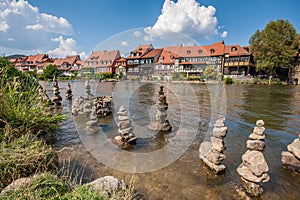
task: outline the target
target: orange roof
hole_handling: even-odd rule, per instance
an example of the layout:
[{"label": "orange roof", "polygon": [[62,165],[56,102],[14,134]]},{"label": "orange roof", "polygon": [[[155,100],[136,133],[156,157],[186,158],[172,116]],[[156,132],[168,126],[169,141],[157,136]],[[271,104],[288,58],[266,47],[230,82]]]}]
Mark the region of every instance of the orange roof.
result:
[{"label": "orange roof", "polygon": [[80,62],[80,56],[78,55],[74,55],[72,56],[67,56],[64,58],[58,58],[54,59],[53,64],[57,66],[59,69],[64,63],[68,63],[66,64],[70,67],[74,65],[76,62],[76,65],[79,60]]},{"label": "orange roof", "polygon": [[44,54],[38,54],[34,55],[31,55],[27,57],[26,61],[29,62],[42,62],[44,58],[48,58],[48,55]]},{"label": "orange roof", "polygon": [[207,46],[181,46],[183,45],[177,46],[169,46],[164,48],[165,50],[170,51],[180,56],[181,57],[196,57],[215,56],[220,56],[224,54],[224,50],[225,46],[223,41]]},{"label": "orange roof", "polygon": [[142,56],[142,58],[154,58],[159,56],[163,49],[153,49],[149,51],[149,52]]},{"label": "orange roof", "polygon": [[127,57],[128,59],[133,58],[139,58],[143,56],[143,55],[147,53],[151,50],[153,49],[153,48],[152,44],[148,44],[144,45],[139,45],[139,46],[135,48],[135,50],[131,52],[131,54]]},{"label": "orange roof", "polygon": [[[119,50],[114,50],[110,51],[104,50],[103,51],[91,52],[91,53],[88,58],[84,63],[86,63],[83,65],[90,67],[102,67],[113,66],[115,60],[121,57],[120,54]],[[94,65],[88,65],[89,62],[93,64]],[[96,64],[93,63],[96,62]]]},{"label": "orange roof", "polygon": [[174,64],[175,62],[175,58],[179,58],[180,57],[176,54],[172,52],[165,49],[163,49],[157,61],[157,64]]},{"label": "orange roof", "polygon": [[238,56],[247,55],[251,55],[250,52],[249,52],[244,48],[237,44],[235,45],[233,45],[225,46],[225,53],[228,54],[230,55],[228,56]]}]

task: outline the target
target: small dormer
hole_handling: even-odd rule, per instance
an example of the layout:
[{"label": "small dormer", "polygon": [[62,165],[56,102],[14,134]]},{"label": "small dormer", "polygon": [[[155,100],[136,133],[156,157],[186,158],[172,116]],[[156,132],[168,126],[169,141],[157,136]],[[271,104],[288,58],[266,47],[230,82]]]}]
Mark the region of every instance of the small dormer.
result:
[{"label": "small dormer", "polygon": [[233,52],[237,51],[237,47],[233,46],[231,48],[231,52]]},{"label": "small dormer", "polygon": [[187,55],[191,54],[191,52],[192,51],[188,50],[186,52]]},{"label": "small dormer", "polygon": [[202,50],[198,50],[198,54],[202,54],[204,52]]},{"label": "small dormer", "polygon": [[215,49],[211,48],[210,51],[211,54],[215,53]]}]

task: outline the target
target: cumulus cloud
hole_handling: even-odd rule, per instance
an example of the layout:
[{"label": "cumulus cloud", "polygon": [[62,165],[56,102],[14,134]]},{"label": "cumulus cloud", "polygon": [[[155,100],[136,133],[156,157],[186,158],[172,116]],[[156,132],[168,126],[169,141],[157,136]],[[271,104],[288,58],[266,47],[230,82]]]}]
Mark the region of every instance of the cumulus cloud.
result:
[{"label": "cumulus cloud", "polygon": [[27,24],[26,29],[39,30],[43,29],[43,26],[40,24],[37,24],[33,25],[28,25]]},{"label": "cumulus cloud", "polygon": [[154,25],[145,29],[145,32],[154,37],[167,37],[168,35],[180,32],[180,33],[185,34],[195,39],[210,38],[215,35],[218,35],[218,21],[215,15],[216,9],[212,6],[205,7],[201,5],[195,0],[179,0],[175,2],[171,0],[165,0],[161,13]]},{"label": "cumulus cloud", "polygon": [[0,31],[5,32],[7,32],[8,28],[9,30],[9,25],[7,24],[5,24],[7,23],[3,21],[1,22],[0,23]]},{"label": "cumulus cloud", "polygon": [[86,53],[84,52],[78,53],[77,51],[78,47],[76,42],[73,38],[69,38],[65,39],[61,36],[58,36],[60,37],[50,39],[54,42],[55,42],[59,43],[59,47],[56,48],[47,52],[51,57],[65,57],[68,55],[78,55],[78,54],[82,57],[80,58],[86,57]]},{"label": "cumulus cloud", "polygon": [[133,35],[136,37],[140,37],[142,34],[142,33],[138,31],[134,31]]},{"label": "cumulus cloud", "polygon": [[226,38],[228,34],[228,33],[229,32],[226,31],[222,32],[221,36],[222,38]]},{"label": "cumulus cloud", "polygon": [[40,49],[49,45],[50,37],[53,37],[53,35],[68,35],[73,34],[73,29],[71,24],[64,18],[51,15],[45,13],[41,13],[38,8],[31,5],[28,1],[22,0],[0,0],[0,46],[3,48],[21,50],[33,50]]},{"label": "cumulus cloud", "polygon": [[129,41],[122,41],[121,44],[121,46],[130,46],[128,42]]}]

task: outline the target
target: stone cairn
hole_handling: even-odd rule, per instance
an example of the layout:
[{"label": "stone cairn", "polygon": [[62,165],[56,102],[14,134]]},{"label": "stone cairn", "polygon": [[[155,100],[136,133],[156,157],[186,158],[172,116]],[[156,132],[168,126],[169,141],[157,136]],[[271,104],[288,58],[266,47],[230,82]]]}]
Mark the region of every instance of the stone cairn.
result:
[{"label": "stone cairn", "polygon": [[202,161],[217,174],[225,170],[226,166],[225,165],[221,163],[226,157],[223,152],[225,149],[224,141],[223,140],[227,133],[227,127],[225,127],[224,123],[224,119],[222,118],[217,120],[214,125],[212,137],[211,136],[210,141],[205,141],[201,143],[199,150],[199,156]]},{"label": "stone cairn", "polygon": [[99,96],[98,98],[97,96],[95,100],[94,98],[94,102],[96,107],[96,115],[100,117],[106,116],[112,113],[112,104],[111,106],[112,97],[110,96]]},{"label": "stone cairn", "polygon": [[59,106],[61,105],[62,97],[61,98],[60,93],[58,83],[54,75],[53,82],[53,87],[52,91],[53,89],[53,94],[54,96],[52,98],[52,102],[53,102],[55,106]]},{"label": "stone cairn", "polygon": [[47,94],[45,89],[42,88],[44,87],[40,86],[38,90],[38,97],[42,105],[43,104],[52,105],[53,103],[52,104],[51,100]]},{"label": "stone cairn", "polygon": [[90,113],[90,116],[88,121],[87,122],[87,128],[88,134],[95,134],[99,129],[98,119],[96,115],[95,107],[93,107]]},{"label": "stone cairn", "polygon": [[94,97],[90,90],[89,80],[88,79],[85,83],[85,90],[86,98],[80,96],[80,97],[75,98],[73,103],[72,106],[72,113],[75,117],[79,114],[87,114],[87,118],[91,112],[93,107],[95,107],[95,112],[97,117],[103,117],[108,115],[112,113],[112,108],[111,104],[112,98],[111,96],[106,96]]},{"label": "stone cairn", "polygon": [[117,114],[118,114],[118,121],[119,119],[118,127],[118,131],[119,135],[114,137],[114,139],[113,140],[119,145],[123,147],[126,147],[131,144],[136,144],[136,139],[137,139],[133,132],[134,129],[131,124],[131,121],[127,115],[127,113],[126,109],[122,106],[121,106]]},{"label": "stone cairn", "polygon": [[163,86],[162,84],[160,87],[160,88],[158,100],[156,104],[157,110],[155,121],[150,124],[149,127],[150,130],[160,131],[167,132],[172,130],[172,127],[167,119],[167,113],[168,105],[166,101],[166,96],[164,95]]},{"label": "stone cairn", "polygon": [[95,96],[91,94],[90,89],[89,79],[87,79],[85,83],[85,90],[87,100],[88,99],[90,99]]},{"label": "stone cairn", "polygon": [[252,134],[251,133],[247,142],[247,146],[248,150],[242,157],[242,162],[237,169],[238,173],[241,177],[240,181],[247,194],[254,196],[259,196],[263,193],[262,182],[268,182],[270,178],[267,173],[269,169],[268,165],[264,157],[263,152],[265,148],[265,144],[264,137],[265,139],[264,130],[265,130],[264,125],[264,120],[258,120]]},{"label": "stone cairn", "polygon": [[71,100],[73,96],[70,83],[68,83],[68,86],[66,92],[66,98],[69,100]]},{"label": "stone cairn", "polygon": [[281,155],[282,155],[281,159],[283,167],[284,167],[293,171],[300,172],[300,133],[297,138],[290,144],[287,147],[288,151],[283,151]]}]

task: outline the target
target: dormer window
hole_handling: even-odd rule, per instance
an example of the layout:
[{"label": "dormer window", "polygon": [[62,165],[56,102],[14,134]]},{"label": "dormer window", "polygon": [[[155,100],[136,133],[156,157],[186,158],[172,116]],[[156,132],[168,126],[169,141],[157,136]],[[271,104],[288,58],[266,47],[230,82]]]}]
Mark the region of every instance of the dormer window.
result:
[{"label": "dormer window", "polygon": [[202,50],[198,50],[198,54],[202,54],[204,52]]},{"label": "dormer window", "polygon": [[187,50],[186,54],[187,52],[187,55],[191,54],[191,51],[189,50]]},{"label": "dormer window", "polygon": [[212,49],[210,49],[210,53],[212,54],[216,52],[215,51],[212,47]]},{"label": "dormer window", "polygon": [[235,46],[231,48],[231,52],[233,52],[237,51],[237,48]]}]

